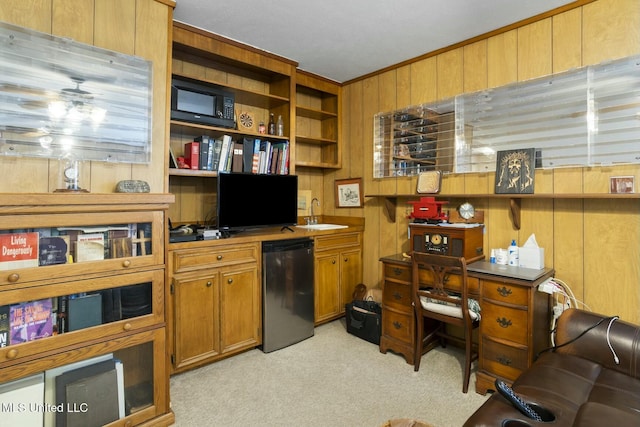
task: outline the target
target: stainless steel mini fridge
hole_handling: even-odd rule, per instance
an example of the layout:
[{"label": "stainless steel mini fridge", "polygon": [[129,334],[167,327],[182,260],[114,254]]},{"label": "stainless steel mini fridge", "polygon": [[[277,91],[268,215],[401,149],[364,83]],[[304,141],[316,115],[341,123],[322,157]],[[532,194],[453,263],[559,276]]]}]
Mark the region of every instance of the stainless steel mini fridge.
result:
[{"label": "stainless steel mini fridge", "polygon": [[262,277],[263,295],[263,339],[262,350],[267,353],[292,345],[312,336],[314,332],[314,271],[313,240],[306,238],[263,242],[262,248],[263,258],[263,273]]}]

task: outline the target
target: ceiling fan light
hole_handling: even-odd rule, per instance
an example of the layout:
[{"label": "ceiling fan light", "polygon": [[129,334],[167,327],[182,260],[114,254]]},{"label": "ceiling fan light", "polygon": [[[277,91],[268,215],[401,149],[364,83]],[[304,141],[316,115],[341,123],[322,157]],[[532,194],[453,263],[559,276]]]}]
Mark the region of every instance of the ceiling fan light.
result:
[{"label": "ceiling fan light", "polygon": [[49,116],[53,119],[59,119],[65,116],[67,111],[66,106],[64,101],[52,101],[48,103],[48,108]]},{"label": "ceiling fan light", "polygon": [[91,110],[91,114],[90,114],[92,122],[95,124],[99,124],[103,121],[105,117],[107,112],[105,109],[98,107],[93,107]]}]

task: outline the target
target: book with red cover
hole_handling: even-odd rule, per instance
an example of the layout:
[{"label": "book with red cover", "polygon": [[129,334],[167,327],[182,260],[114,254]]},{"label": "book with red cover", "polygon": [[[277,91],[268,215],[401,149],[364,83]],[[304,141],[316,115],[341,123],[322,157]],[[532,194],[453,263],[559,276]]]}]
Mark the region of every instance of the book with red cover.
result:
[{"label": "book with red cover", "polygon": [[186,162],[190,167],[192,169],[199,169],[200,146],[200,142],[193,141],[185,144],[184,156]]},{"label": "book with red cover", "polygon": [[0,270],[5,270],[34,267],[37,267],[39,263],[39,232],[28,232],[26,233],[18,233],[0,234]]}]

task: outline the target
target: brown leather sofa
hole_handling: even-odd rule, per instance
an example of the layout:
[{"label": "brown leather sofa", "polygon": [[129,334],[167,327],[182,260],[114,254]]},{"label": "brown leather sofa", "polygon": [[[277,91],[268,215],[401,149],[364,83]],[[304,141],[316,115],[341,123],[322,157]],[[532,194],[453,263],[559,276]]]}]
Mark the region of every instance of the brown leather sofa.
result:
[{"label": "brown leather sofa", "polygon": [[535,421],[521,413],[496,391],[466,422],[463,427],[479,426],[522,427],[544,426],[635,427],[640,426],[640,327],[619,320],[615,317],[608,317],[577,309],[569,309],[559,317],[555,339],[556,347],[552,350],[543,352],[530,368],[523,373],[513,384],[513,390],[543,416],[544,422]]}]

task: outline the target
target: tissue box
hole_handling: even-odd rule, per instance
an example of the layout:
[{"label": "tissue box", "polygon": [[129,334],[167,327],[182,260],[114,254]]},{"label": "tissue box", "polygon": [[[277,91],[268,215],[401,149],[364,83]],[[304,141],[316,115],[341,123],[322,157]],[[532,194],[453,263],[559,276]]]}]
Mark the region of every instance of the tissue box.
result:
[{"label": "tissue box", "polygon": [[519,267],[535,269],[544,269],[544,248],[530,247],[519,247]]}]

